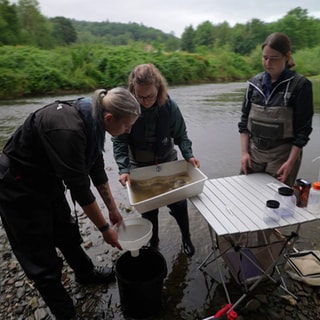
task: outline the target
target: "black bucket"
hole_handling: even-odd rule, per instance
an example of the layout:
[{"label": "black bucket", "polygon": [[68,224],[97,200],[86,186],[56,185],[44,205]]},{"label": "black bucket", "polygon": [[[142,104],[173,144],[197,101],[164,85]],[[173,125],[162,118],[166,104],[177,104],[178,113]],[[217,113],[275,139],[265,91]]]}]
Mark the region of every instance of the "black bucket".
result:
[{"label": "black bucket", "polygon": [[163,309],[163,299],[162,295],[163,287],[163,281],[167,274],[167,266],[164,257],[157,251],[146,248],[141,248],[137,257],[133,257],[129,251],[120,256],[116,263],[115,271],[118,283],[119,292],[122,311],[127,315],[136,319],[145,319],[159,312]]}]

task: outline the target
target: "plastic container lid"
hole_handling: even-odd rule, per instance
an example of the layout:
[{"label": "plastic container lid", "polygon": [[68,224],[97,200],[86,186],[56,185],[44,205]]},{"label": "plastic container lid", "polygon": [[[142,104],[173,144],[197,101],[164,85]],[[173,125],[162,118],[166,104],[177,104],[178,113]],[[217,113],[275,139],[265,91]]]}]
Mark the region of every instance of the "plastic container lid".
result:
[{"label": "plastic container lid", "polygon": [[280,187],[279,189],[278,187],[278,192],[280,195],[287,196],[292,196],[294,191],[292,188],[286,187]]},{"label": "plastic container lid", "polygon": [[312,183],[306,180],[300,178],[296,180],[297,185],[302,186],[304,186],[311,187]]},{"label": "plastic container lid", "polygon": [[313,186],[313,189],[320,190],[320,182],[314,182],[312,186]]},{"label": "plastic container lid", "polygon": [[274,209],[279,208],[280,204],[277,200],[268,200],[266,201],[266,205],[268,208],[272,208]]}]

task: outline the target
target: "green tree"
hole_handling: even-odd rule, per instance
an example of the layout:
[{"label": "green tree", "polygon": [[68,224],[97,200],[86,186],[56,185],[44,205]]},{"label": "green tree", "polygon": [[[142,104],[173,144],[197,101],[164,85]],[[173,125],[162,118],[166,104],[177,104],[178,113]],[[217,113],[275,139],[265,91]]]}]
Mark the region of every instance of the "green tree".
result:
[{"label": "green tree", "polygon": [[77,35],[75,30],[70,20],[63,17],[57,17],[50,19],[50,21],[53,27],[52,34],[53,37],[57,43],[61,45],[70,44],[76,42],[77,38]]},{"label": "green tree", "polygon": [[22,38],[22,43],[34,45],[43,48],[48,48],[53,47],[53,40],[50,34],[48,20],[40,13],[39,4],[37,0],[18,0],[17,10],[19,19],[22,30],[21,34]]},{"label": "green tree", "polygon": [[245,55],[249,54],[252,50],[254,50],[256,46],[261,44],[265,39],[269,33],[269,29],[266,23],[263,22],[258,19],[253,19],[245,24],[236,24],[233,29],[232,36],[233,37],[231,46],[235,52],[240,54]]},{"label": "green tree", "polygon": [[192,52],[190,53],[195,52],[195,31],[192,26],[191,24],[190,26],[189,26],[185,28],[181,38],[181,48],[183,51]]},{"label": "green tree", "polygon": [[231,43],[232,28],[230,27],[229,23],[225,21],[226,22],[221,23],[217,25],[213,26],[213,31],[215,42],[215,46],[223,46]]},{"label": "green tree", "polygon": [[289,11],[286,16],[280,19],[272,25],[275,32],[276,31],[281,31],[285,33],[289,36],[292,43],[293,50],[297,50],[309,47],[310,48],[320,44],[320,20],[308,16],[308,11],[299,7],[294,9]]},{"label": "green tree", "polygon": [[195,42],[196,46],[205,46],[209,48],[213,47],[214,42],[215,38],[213,25],[210,21],[206,21],[204,22],[198,26],[195,32]]},{"label": "green tree", "polygon": [[11,44],[15,44],[19,43],[19,39],[20,29],[19,22],[16,11],[16,6],[14,5],[10,5],[9,1],[7,0],[0,0],[0,44],[8,45]]}]

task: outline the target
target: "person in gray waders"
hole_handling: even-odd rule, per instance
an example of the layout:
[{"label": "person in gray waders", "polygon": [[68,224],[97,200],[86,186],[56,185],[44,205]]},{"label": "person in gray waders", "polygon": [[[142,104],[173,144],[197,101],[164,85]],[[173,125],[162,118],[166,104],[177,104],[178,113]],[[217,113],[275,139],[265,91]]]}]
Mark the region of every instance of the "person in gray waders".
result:
[{"label": "person in gray waders", "polygon": [[140,106],[136,99],[127,89],[115,88],[109,91],[102,89],[95,91],[92,99],[82,98],[70,101],[56,101],[32,113],[6,143],[0,158],[0,210],[1,218],[13,251],[26,274],[30,278],[57,320],[79,319],[71,298],[61,282],[62,260],[57,253],[56,248],[60,250],[66,261],[74,271],[76,281],[82,284],[102,283],[106,284],[115,279],[112,268],[94,265],[81,246],[82,240],[77,222],[72,215],[65,194],[66,187],[70,190],[72,199],[77,202],[96,227],[101,231],[105,242],[121,250],[117,232],[110,226],[96,201],[90,187],[91,181],[101,196],[108,210],[110,223],[119,226],[122,222],[122,217],[113,198],[105,170],[103,154],[106,130],[112,136],[129,133],[133,124],[140,115]]},{"label": "person in gray waders", "polygon": [[290,40],[285,34],[277,32],[270,34],[262,45],[262,63],[265,70],[251,78],[249,81],[243,102],[241,119],[238,125],[241,142],[241,172],[245,174],[255,172],[266,172],[291,187],[294,185],[300,166],[302,157],[302,149],[307,143],[312,130],[313,102],[312,84],[309,80],[290,69],[295,65],[292,57]]},{"label": "person in gray waders", "polygon": [[[173,145],[178,145],[184,159],[196,167],[200,166],[199,160],[194,157],[192,149],[192,143],[188,137],[185,122],[181,113],[175,101],[170,98],[167,92],[167,85],[165,80],[157,68],[151,64],[143,64],[135,67],[129,76],[129,91],[133,93],[141,105],[141,115],[134,125],[130,133],[126,133],[112,139],[113,143],[114,157],[119,168],[120,182],[124,187],[130,178],[130,169],[152,165],[177,160],[177,152]],[[195,249],[192,243],[190,235],[188,212],[186,199],[169,205],[170,214],[177,220],[182,236],[182,247],[185,254],[191,256],[195,253]],[[149,212],[143,213],[142,216],[152,222],[153,228],[153,233],[150,242],[151,247],[158,249],[159,238],[158,231],[158,208]]]}]

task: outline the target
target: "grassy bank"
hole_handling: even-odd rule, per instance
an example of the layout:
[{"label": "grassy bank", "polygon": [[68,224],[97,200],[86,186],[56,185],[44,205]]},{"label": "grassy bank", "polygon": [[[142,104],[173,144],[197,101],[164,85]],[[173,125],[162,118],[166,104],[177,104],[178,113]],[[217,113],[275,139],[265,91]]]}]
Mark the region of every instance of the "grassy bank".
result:
[{"label": "grassy bank", "polygon": [[[54,94],[64,92],[90,91],[99,87],[110,88],[117,86],[127,86],[128,75],[134,66],[141,63],[153,63],[158,67],[170,85],[181,85],[199,83],[213,83],[222,82],[245,81],[254,74],[261,71],[261,50],[257,49],[249,56],[244,57],[224,49],[217,49],[213,52],[200,54],[194,54],[183,52],[163,52],[137,45],[127,46],[110,46],[90,44],[91,45],[76,45],[48,50],[44,50],[29,46],[0,46],[0,100],[11,99],[26,96],[44,94]],[[309,77],[314,83],[315,104],[319,113],[320,105],[320,76],[315,77],[320,71],[317,61],[320,48],[301,51],[295,54],[297,64],[296,71]]]},{"label": "grassy bank", "polygon": [[48,94],[60,91],[90,90],[100,87],[110,88],[117,86],[126,86],[129,73],[136,64],[151,62],[156,65],[165,77],[170,85],[176,85],[194,83],[241,80],[244,75],[249,76],[253,71],[246,66],[245,61],[239,56],[225,64],[221,55],[214,57],[209,56],[176,52],[169,53],[147,50],[138,46],[126,47],[110,47],[99,45],[82,46],[78,45],[51,50],[43,50],[32,47],[18,47],[8,46],[0,47],[0,99],[5,99],[38,94]]},{"label": "grassy bank", "polygon": [[313,87],[313,91],[314,103],[315,111],[316,113],[320,113],[320,76],[315,76],[308,78],[312,81]]}]

